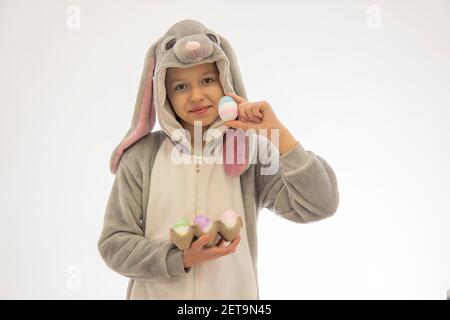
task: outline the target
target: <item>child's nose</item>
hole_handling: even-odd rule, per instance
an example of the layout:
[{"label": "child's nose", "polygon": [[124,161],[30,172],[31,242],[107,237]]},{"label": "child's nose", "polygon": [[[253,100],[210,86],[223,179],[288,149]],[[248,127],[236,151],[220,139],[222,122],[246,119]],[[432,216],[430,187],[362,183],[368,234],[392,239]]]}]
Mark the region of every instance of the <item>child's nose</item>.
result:
[{"label": "child's nose", "polygon": [[203,95],[202,90],[199,88],[193,88],[191,94],[191,98],[193,101],[197,101],[201,99]]},{"label": "child's nose", "polygon": [[198,49],[200,47],[200,43],[196,41],[190,41],[186,43],[185,48],[187,50],[192,51]]}]

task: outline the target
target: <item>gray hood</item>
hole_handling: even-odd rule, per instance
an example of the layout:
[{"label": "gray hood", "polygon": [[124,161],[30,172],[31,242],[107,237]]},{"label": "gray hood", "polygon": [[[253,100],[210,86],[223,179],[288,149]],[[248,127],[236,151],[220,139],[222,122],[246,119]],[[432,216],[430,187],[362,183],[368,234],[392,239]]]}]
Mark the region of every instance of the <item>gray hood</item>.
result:
[{"label": "gray hood", "polygon": [[[236,56],[227,40],[222,36],[194,20],[182,20],[174,25],[159,39],[153,44],[147,52],[134,111],[131,127],[120,143],[114,150],[111,156],[110,165],[111,172],[115,174],[123,152],[138,140],[151,132],[154,126],[157,111],[159,124],[163,132],[174,142],[183,144],[189,151],[190,145],[182,126],[176,118],[175,114],[166,95],[165,78],[167,68],[172,67],[186,68],[205,63],[215,63],[219,71],[220,81],[224,92],[232,92],[247,99],[246,93],[240,73]],[[224,140],[224,161],[226,157],[227,143],[234,151],[234,163],[224,163],[227,174],[233,176],[240,176],[248,167],[248,137],[241,139],[235,139],[231,134],[223,135],[228,131],[243,135],[242,131],[229,129],[220,118],[220,116],[210,125],[206,135],[206,145],[217,142],[219,138]],[[245,162],[242,164],[242,158],[237,159],[238,149],[245,155]]]}]

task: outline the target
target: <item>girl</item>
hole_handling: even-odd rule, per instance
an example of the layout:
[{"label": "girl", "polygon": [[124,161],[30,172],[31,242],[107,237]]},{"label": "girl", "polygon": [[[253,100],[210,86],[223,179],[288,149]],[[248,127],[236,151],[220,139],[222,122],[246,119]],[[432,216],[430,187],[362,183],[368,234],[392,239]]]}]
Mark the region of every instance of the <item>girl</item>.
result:
[{"label": "girl", "polygon": [[[98,244],[101,256],[110,268],[130,279],[127,299],[259,299],[257,271],[257,222],[259,210],[265,208],[293,222],[306,223],[326,218],[334,214],[338,205],[338,190],[335,174],[325,160],[304,148],[280,122],[267,102],[248,102],[236,58],[227,40],[195,20],[183,20],[171,27],[148,51],[145,62],[131,127],[111,156],[110,169],[116,175],[105,213],[103,229]],[[240,214],[243,224],[240,235],[232,242],[214,241],[214,246],[207,249],[204,245],[214,240],[205,235],[195,240],[187,250],[180,250],[170,241],[169,232],[173,224],[182,218],[191,220],[200,213],[215,221],[228,208]],[[218,101],[226,94],[238,103],[238,120],[224,122],[218,115]],[[262,149],[270,155],[269,171],[262,159]],[[161,130],[152,133],[157,111]],[[179,161],[179,154],[190,161]],[[240,136],[251,131],[258,134]]]}]

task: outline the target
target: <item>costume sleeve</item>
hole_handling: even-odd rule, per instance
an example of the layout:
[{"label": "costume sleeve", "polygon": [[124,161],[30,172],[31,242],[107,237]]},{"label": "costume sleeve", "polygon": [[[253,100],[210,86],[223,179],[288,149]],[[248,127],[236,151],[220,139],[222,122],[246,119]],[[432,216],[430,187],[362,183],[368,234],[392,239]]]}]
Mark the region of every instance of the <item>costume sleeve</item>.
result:
[{"label": "costume sleeve", "polygon": [[275,152],[276,156],[275,159],[279,159],[278,169],[269,175],[263,166],[258,165],[257,175],[256,179],[257,183],[257,196],[258,208],[266,208],[284,218],[297,223],[307,223],[323,219],[332,216],[336,211],[338,206],[339,198],[337,182],[335,174],[333,170],[327,162],[319,156],[310,151],[306,151],[300,143],[284,154],[279,157],[279,152],[274,145],[269,142],[271,152]]},{"label": "costume sleeve", "polygon": [[162,242],[156,242],[145,238],[142,226],[142,179],[137,173],[138,168],[131,169],[127,162],[126,152],[120,162],[109,198],[104,219],[103,227],[98,244],[98,250],[108,267],[124,276],[139,280],[168,279],[187,274],[191,268],[184,268],[182,257],[182,251],[175,247],[170,241]]}]

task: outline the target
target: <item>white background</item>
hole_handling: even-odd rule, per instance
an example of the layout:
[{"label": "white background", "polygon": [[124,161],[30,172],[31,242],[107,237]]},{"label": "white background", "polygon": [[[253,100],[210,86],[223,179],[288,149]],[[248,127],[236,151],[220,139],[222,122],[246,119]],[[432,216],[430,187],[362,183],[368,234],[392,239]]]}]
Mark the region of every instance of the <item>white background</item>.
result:
[{"label": "white background", "polygon": [[[172,25],[182,19],[195,19],[228,38],[236,52],[250,101],[267,100],[282,122],[305,147],[326,159],[337,173],[341,206],[332,218],[307,225],[295,224],[264,210],[260,212],[258,265],[261,299],[446,299],[450,280],[450,1],[134,1],[10,1],[0,0],[0,145],[1,149],[0,184],[1,218],[0,229],[0,298],[50,299],[124,299],[128,280],[108,269],[97,251],[97,243],[113,178],[108,168],[110,154],[129,127],[146,50]],[[81,29],[67,28],[67,9],[72,3],[81,9]],[[380,11],[379,30],[370,10],[370,4]]]}]

